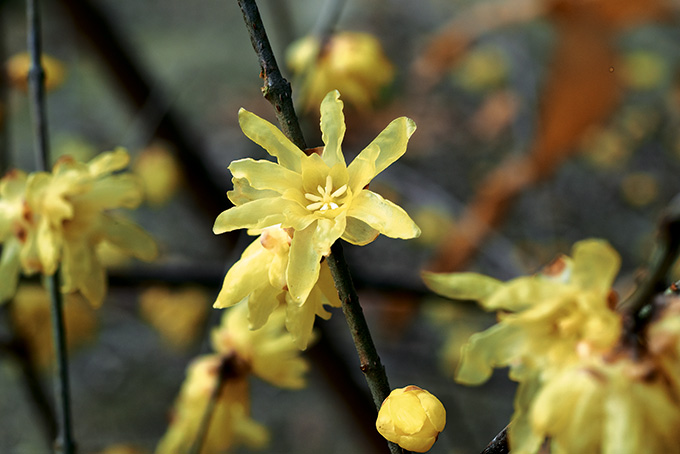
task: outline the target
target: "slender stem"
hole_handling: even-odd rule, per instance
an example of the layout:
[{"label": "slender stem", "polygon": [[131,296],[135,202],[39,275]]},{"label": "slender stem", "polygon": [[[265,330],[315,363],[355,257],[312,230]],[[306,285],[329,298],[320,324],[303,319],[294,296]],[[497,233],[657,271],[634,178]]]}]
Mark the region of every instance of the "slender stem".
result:
[{"label": "slender stem", "polygon": [[500,432],[494,438],[485,448],[480,454],[509,454],[509,447],[507,439],[507,433],[508,425]]},{"label": "slender stem", "polygon": [[[361,367],[370,388],[377,410],[390,391],[386,374],[374,345],[344,256],[341,243],[337,242],[331,247],[331,254],[327,259],[335,282],[360,360]],[[297,146],[304,151],[307,147],[292,102],[290,84],[281,75],[265,31],[255,0],[237,0],[242,11],[252,44],[259,59],[265,84],[262,91],[265,98],[274,106],[277,118],[284,134]],[[394,454],[406,452],[392,442],[388,442],[390,452]]]},{"label": "slender stem", "polygon": [[[72,433],[71,420],[70,395],[65,325],[63,314],[63,303],[59,283],[59,270],[51,276],[47,276],[47,284],[52,306],[53,333],[57,362],[57,376],[55,382],[55,396],[57,402],[59,426],[58,434],[54,446],[55,453],[71,454],[75,453],[75,444]],[[29,87],[33,109],[33,118],[36,147],[36,162],[39,170],[47,170],[49,163],[49,149],[45,99],[45,87],[44,83],[45,75],[41,62],[42,51],[41,44],[41,33],[40,12],[38,0],[27,0],[27,10],[28,46],[31,62],[29,73]]]}]

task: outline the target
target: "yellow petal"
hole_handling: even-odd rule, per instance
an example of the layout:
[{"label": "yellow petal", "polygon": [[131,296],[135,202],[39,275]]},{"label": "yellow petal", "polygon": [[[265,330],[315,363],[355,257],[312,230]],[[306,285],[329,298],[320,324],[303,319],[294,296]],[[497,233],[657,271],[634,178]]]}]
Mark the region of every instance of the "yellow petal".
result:
[{"label": "yellow petal", "polygon": [[128,220],[123,218],[104,215],[103,229],[106,241],[121,249],[126,253],[145,261],[150,261],[155,259],[158,253],[158,247],[152,236],[136,224]]},{"label": "yellow petal", "polygon": [[343,213],[332,219],[319,219],[312,240],[313,241],[315,250],[322,256],[328,256],[332,245],[342,234],[345,230],[346,218]]},{"label": "yellow petal", "polygon": [[316,223],[312,223],[310,226],[303,230],[299,230],[295,231],[292,241],[290,251],[289,263],[286,274],[290,294],[298,304],[306,300],[318,278],[320,269],[320,261],[322,256],[315,247],[313,240],[316,229]]},{"label": "yellow petal", "polygon": [[286,318],[285,322],[286,328],[291,334],[297,347],[301,350],[305,350],[312,336],[314,323],[317,313],[317,308],[322,305],[320,290],[315,286],[311,291],[304,303],[300,304],[290,300],[286,306]]},{"label": "yellow petal", "polygon": [[462,359],[455,376],[457,382],[465,384],[480,384],[487,380],[491,375],[494,366],[507,366],[521,354],[525,336],[521,328],[513,325],[503,324],[496,324],[483,332],[474,334],[462,349]]},{"label": "yellow petal", "polygon": [[619,269],[620,265],[620,256],[605,240],[591,240],[578,241],[574,246],[572,255],[574,260],[572,282],[582,288],[596,291],[602,295],[608,294]]},{"label": "yellow petal", "polygon": [[277,158],[279,164],[289,169],[299,173],[301,170],[300,161],[305,156],[303,152],[290,141],[282,132],[269,122],[244,109],[239,109],[239,122],[242,130],[247,137],[262,147],[272,156]]},{"label": "yellow petal", "polygon": [[347,213],[347,216],[357,218],[388,237],[406,239],[414,238],[420,236],[420,229],[402,208],[379,195],[371,191],[364,190],[355,196]]},{"label": "yellow petal", "polygon": [[277,197],[281,194],[271,190],[262,190],[254,189],[246,178],[232,178],[233,190],[227,192],[228,199],[235,205],[241,205],[254,200],[268,198]]},{"label": "yellow petal", "polygon": [[343,103],[340,99],[340,94],[336,89],[327,94],[321,103],[320,111],[321,115],[320,122],[320,128],[322,132],[322,140],[325,145],[322,158],[330,168],[339,163],[346,165],[341,146],[344,136],[346,130],[344,116],[342,111],[343,107]]},{"label": "yellow petal", "polygon": [[44,221],[39,223],[36,241],[37,243],[38,252],[45,274],[52,275],[57,269],[62,252],[63,240],[63,232],[56,231],[48,222]]},{"label": "yellow petal", "polygon": [[422,390],[418,393],[416,395],[420,401],[420,404],[424,410],[428,418],[438,433],[443,431],[446,423],[446,412],[444,407],[440,401],[436,397],[426,390]]},{"label": "yellow petal", "polygon": [[214,304],[214,308],[225,308],[237,304],[252,292],[261,286],[268,285],[267,271],[273,256],[270,252],[263,248],[258,237],[255,241],[248,246],[240,258],[229,270],[224,278],[222,287]]},{"label": "yellow petal", "polygon": [[19,255],[21,247],[21,243],[16,238],[11,238],[3,244],[0,261],[0,290],[0,303],[4,302],[13,297],[16,292],[20,268],[20,264]]},{"label": "yellow petal", "polygon": [[248,319],[250,324],[249,329],[256,330],[262,327],[267,321],[270,315],[279,305],[278,296],[284,291],[267,284],[255,288],[248,298]]},{"label": "yellow petal", "polygon": [[474,300],[479,301],[489,296],[498,290],[503,286],[502,282],[496,279],[480,274],[471,272],[461,273],[443,273],[423,272],[422,276],[425,283],[431,290],[440,295],[451,299],[466,300]]},{"label": "yellow petal", "polygon": [[[357,192],[362,189],[376,176],[405,153],[409,139],[416,129],[415,121],[405,117],[401,117],[392,121],[350,164],[348,168],[351,177],[350,184],[352,191]],[[370,167],[373,166],[372,172],[367,172],[366,166]]]},{"label": "yellow petal", "polygon": [[341,307],[341,303],[329,268],[327,262],[322,262],[320,269],[319,278],[317,282],[317,286],[326,300],[325,303],[335,307]]},{"label": "yellow petal", "polygon": [[124,168],[128,165],[130,159],[129,155],[125,149],[120,147],[113,151],[102,153],[90,161],[88,164],[90,174],[95,177],[105,175]]},{"label": "yellow petal", "polygon": [[242,228],[253,229],[262,229],[274,225],[282,223],[285,219],[282,211],[288,206],[295,203],[277,197],[255,200],[226,210],[219,215],[216,219],[213,228],[213,233],[218,234]]},{"label": "yellow petal", "polygon": [[251,187],[258,190],[272,190],[282,194],[286,189],[293,187],[302,188],[302,179],[301,175],[273,162],[264,160],[255,160],[248,158],[231,162],[229,169],[235,178],[240,179],[245,178]]},{"label": "yellow petal", "polygon": [[[553,297],[564,287],[561,283],[532,276],[527,276],[514,279],[506,283],[486,299],[479,303],[487,310],[497,310],[518,311],[554,299]],[[547,305],[543,304],[541,305],[547,309]]]},{"label": "yellow petal", "polygon": [[106,209],[125,208],[133,209],[138,207],[143,199],[143,189],[139,180],[136,176],[129,174],[110,176],[100,180],[95,181],[87,193],[78,197],[79,202],[86,203],[94,207],[99,211]]},{"label": "yellow petal", "polygon": [[359,219],[352,217],[348,217],[346,220],[346,225],[345,230],[341,238],[346,241],[352,244],[362,246],[370,243],[376,239],[380,232]]}]

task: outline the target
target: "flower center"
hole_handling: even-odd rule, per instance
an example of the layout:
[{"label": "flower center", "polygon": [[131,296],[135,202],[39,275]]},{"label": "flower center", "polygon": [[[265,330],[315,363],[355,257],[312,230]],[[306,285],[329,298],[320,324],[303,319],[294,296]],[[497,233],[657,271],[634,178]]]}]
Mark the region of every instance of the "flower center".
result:
[{"label": "flower center", "polygon": [[329,174],[326,179],[325,187],[318,185],[317,190],[318,194],[308,193],[304,195],[306,199],[313,202],[306,206],[306,208],[311,211],[326,211],[330,209],[335,209],[339,207],[337,199],[345,194],[347,190],[347,184],[344,184],[333,192],[333,183],[332,178]]}]

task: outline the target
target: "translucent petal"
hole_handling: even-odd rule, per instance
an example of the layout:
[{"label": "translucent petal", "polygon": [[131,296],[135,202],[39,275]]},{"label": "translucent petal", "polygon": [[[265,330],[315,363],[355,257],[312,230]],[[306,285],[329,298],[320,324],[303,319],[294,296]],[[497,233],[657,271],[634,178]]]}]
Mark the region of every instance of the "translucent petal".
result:
[{"label": "translucent petal", "polygon": [[255,160],[248,158],[234,161],[230,164],[229,169],[232,173],[234,177],[238,179],[245,178],[249,183],[252,188],[260,190],[272,190],[282,194],[288,188],[302,188],[302,179],[301,175],[273,162],[264,160]]},{"label": "translucent petal", "polygon": [[578,242],[574,245],[572,254],[574,262],[573,269],[572,282],[584,289],[593,290],[604,296],[609,292],[620,267],[621,260],[619,255],[606,241],[590,239]]},{"label": "translucent petal", "polygon": [[[415,121],[405,117],[401,117],[392,121],[347,167],[352,178],[350,186],[353,191],[357,192],[369,183],[372,178],[373,178],[398,159],[405,153],[409,139],[416,129]],[[364,167],[374,165],[373,171],[369,172]],[[361,178],[354,177],[354,175],[361,175]],[[371,172],[373,174],[367,179],[366,179]]]},{"label": "translucent petal", "polygon": [[351,217],[347,217],[345,230],[341,238],[346,241],[352,244],[362,246],[370,243],[376,239],[380,232],[359,219]]},{"label": "translucent petal", "polygon": [[278,289],[266,283],[255,288],[248,298],[248,304],[249,312],[248,319],[250,323],[249,329],[253,330],[260,329],[267,321],[270,315],[279,305],[278,297],[284,290]]},{"label": "translucent petal", "polygon": [[312,239],[316,251],[323,256],[328,256],[332,245],[341,235],[345,229],[345,222],[346,218],[343,213],[332,219],[319,219]]},{"label": "translucent petal", "polygon": [[402,208],[379,195],[371,191],[363,190],[353,198],[350,208],[347,212],[347,216],[359,219],[386,236],[393,238],[410,239],[420,236],[420,229]]},{"label": "translucent petal", "polygon": [[158,253],[158,248],[153,238],[143,229],[131,221],[123,218],[103,215],[103,222],[102,227],[106,240],[115,246],[121,249],[128,254],[145,261],[150,261],[155,259]]},{"label": "translucent petal", "polygon": [[129,155],[125,149],[121,147],[117,147],[114,151],[102,153],[93,159],[88,164],[89,172],[92,176],[97,177],[102,175],[109,174],[115,171],[120,170],[126,167],[130,160]]},{"label": "translucent petal", "polygon": [[21,243],[16,238],[12,238],[5,242],[2,248],[0,263],[0,292],[0,304],[13,297],[16,291],[20,269],[20,262],[19,255],[21,247]]},{"label": "translucent petal", "polygon": [[215,221],[213,228],[213,233],[218,234],[242,228],[251,229],[260,229],[284,222],[284,218],[283,211],[288,205],[296,203],[285,200],[279,197],[274,198],[258,199],[226,210],[219,215]]},{"label": "translucent petal", "polygon": [[278,197],[280,194],[275,191],[269,190],[260,190],[253,188],[248,180],[244,178],[232,178],[232,183],[234,190],[227,192],[228,199],[235,205],[242,205],[253,200],[267,198]]},{"label": "translucent petal", "polygon": [[335,307],[341,307],[341,303],[329,268],[327,262],[322,262],[320,269],[319,278],[317,282],[317,286],[326,300],[325,303]]},{"label": "translucent petal", "polygon": [[317,307],[322,306],[321,299],[321,291],[315,286],[311,291],[305,302],[301,304],[296,303],[293,301],[289,302],[286,307],[286,328],[292,335],[296,345],[301,351],[306,349],[312,336],[314,323],[317,313]]},{"label": "translucent petal", "polygon": [[267,121],[244,109],[240,109],[239,114],[239,121],[241,128],[246,136],[256,143],[264,148],[271,156],[276,157],[279,163],[286,168],[297,172],[301,171],[300,161],[306,155],[297,147],[277,128]]},{"label": "translucent petal", "polygon": [[239,260],[229,269],[223,281],[222,287],[214,304],[214,308],[225,308],[236,304],[242,300],[260,286],[269,285],[268,276],[268,270],[273,254],[261,246],[259,237],[246,248],[246,249]]},{"label": "translucent petal", "polygon": [[322,140],[325,145],[322,158],[330,168],[339,163],[346,166],[341,147],[346,128],[343,112],[343,103],[340,99],[340,93],[336,90],[327,93],[321,104],[320,111],[321,116],[320,121],[320,126],[322,133]]},{"label": "translucent petal", "polygon": [[504,285],[502,282],[496,279],[480,274],[471,272],[459,273],[443,273],[423,272],[422,276],[425,283],[433,292],[451,299],[479,301],[487,297],[495,292]]},{"label": "translucent petal", "polygon": [[111,176],[104,179],[98,180],[93,183],[90,190],[84,194],[77,196],[78,203],[86,203],[100,211],[105,209],[124,208],[132,209],[137,208],[143,199],[143,188],[138,178],[131,174],[125,174]]},{"label": "translucent petal", "polygon": [[299,304],[306,300],[318,278],[320,269],[320,262],[322,255],[318,252],[313,240],[316,229],[316,223],[312,223],[310,226],[303,230],[299,230],[295,231],[292,241],[290,250],[289,263],[286,274],[290,294],[297,303]]},{"label": "translucent petal", "polygon": [[487,310],[497,310],[518,311],[549,300],[554,300],[556,295],[560,293],[565,288],[563,284],[546,279],[538,278],[534,276],[524,276],[512,280],[504,284],[494,293],[479,303]]},{"label": "translucent petal", "polygon": [[62,253],[63,239],[63,232],[54,228],[47,221],[41,221],[38,227],[37,236],[37,244],[38,252],[45,274],[52,275],[56,271]]}]

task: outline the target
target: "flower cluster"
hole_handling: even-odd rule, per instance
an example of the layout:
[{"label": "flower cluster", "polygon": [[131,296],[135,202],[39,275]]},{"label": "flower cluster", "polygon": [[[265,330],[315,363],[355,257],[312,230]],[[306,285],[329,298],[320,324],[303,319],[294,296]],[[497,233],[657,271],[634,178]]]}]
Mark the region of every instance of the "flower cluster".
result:
[{"label": "flower cluster", "polygon": [[323,304],[339,305],[326,265],[321,260],[330,254],[331,245],[340,238],[357,245],[367,245],[381,233],[392,238],[414,238],[420,234],[420,230],[402,208],[366,188],[371,180],[405,153],[408,140],[415,130],[413,121],[404,117],[395,120],[347,166],[341,147],[345,131],[343,105],[336,90],[326,96],[321,105],[321,130],[324,144],[323,151],[307,155],[292,143],[272,124],[243,109],[239,113],[239,122],[244,133],[279,161],[243,159],[232,162],[229,168],[233,175],[234,190],[227,195],[236,206],[221,213],[215,221],[213,231],[217,234],[242,228],[249,229],[250,234],[260,234],[226,276],[215,307],[227,307],[247,298],[250,309],[250,324],[254,329],[262,325],[274,308],[284,300],[288,307],[287,326],[303,349],[307,344],[315,315],[326,316]]},{"label": "flower cluster", "polygon": [[26,274],[41,273],[52,276],[60,266],[62,278],[62,291],[68,293],[78,291],[95,306],[100,306],[106,292],[105,271],[96,254],[96,247],[106,242],[129,254],[144,260],[151,260],[157,255],[157,247],[152,238],[134,223],[109,212],[117,208],[136,208],[141,201],[142,192],[136,179],[131,175],[114,173],[126,167],[130,158],[123,149],[99,155],[86,164],[65,156],[59,159],[51,172],[36,172],[29,175],[19,170],[10,171],[0,182],[0,242],[3,246],[0,268],[0,279],[3,283],[0,292],[0,302],[9,299],[15,293],[20,271]]},{"label": "flower cluster", "polygon": [[319,103],[330,90],[340,90],[351,104],[360,109],[368,109],[375,101],[380,91],[391,83],[394,77],[394,67],[385,55],[380,42],[370,34],[355,32],[342,32],[332,35],[322,44],[317,36],[307,36],[293,43],[287,51],[287,63],[294,74],[302,79],[300,86],[306,110],[310,110]]},{"label": "flower cluster", "polygon": [[506,283],[474,273],[424,274],[428,287],[449,298],[477,300],[485,309],[499,311],[499,323],[485,331],[472,336],[464,348],[456,379],[465,384],[480,384],[488,379],[494,367],[510,366],[510,377],[519,382],[514,415],[508,432],[512,452],[535,454],[548,437],[553,453],[597,453],[676,452],[680,438],[673,429],[680,421],[679,397],[680,393],[678,317],[667,317],[648,326],[646,350],[642,352],[627,347],[622,340],[622,317],[614,310],[615,296],[610,289],[620,264],[619,255],[604,241],[588,240],[577,243],[573,249],[573,258],[561,257],[536,276],[518,278]]},{"label": "flower cluster", "polygon": [[212,332],[212,345],[216,353],[201,356],[191,364],[177,401],[169,428],[156,449],[156,454],[176,454],[188,452],[196,441],[210,400],[214,399],[213,413],[203,443],[202,453],[224,452],[234,445],[243,444],[253,447],[263,447],[268,441],[267,429],[249,417],[250,409],[248,376],[252,374],[276,386],[291,389],[299,389],[305,385],[304,374],[308,368],[289,334],[283,329],[285,315],[283,310],[276,310],[263,327],[255,331],[247,330],[247,306],[240,305],[224,313],[221,325]]}]

